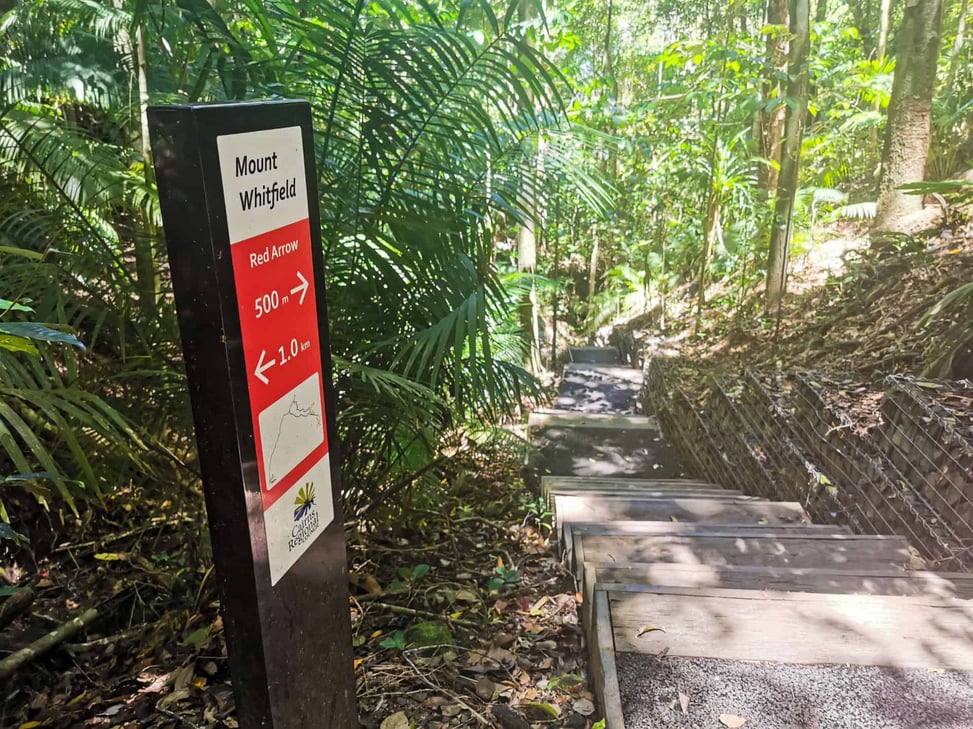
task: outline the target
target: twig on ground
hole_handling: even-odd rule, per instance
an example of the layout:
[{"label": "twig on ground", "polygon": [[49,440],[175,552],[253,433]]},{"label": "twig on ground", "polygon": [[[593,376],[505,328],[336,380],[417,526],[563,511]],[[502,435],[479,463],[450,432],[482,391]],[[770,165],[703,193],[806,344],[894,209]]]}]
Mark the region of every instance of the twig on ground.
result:
[{"label": "twig on ground", "polygon": [[402,656],[422,681],[436,691],[444,694],[464,709],[468,711],[484,726],[489,726],[490,722],[483,716],[465,702],[458,696],[431,681],[419,668],[408,655],[407,651],[403,651]]},{"label": "twig on ground", "polygon": [[167,709],[160,707],[157,702],[155,707],[155,711],[176,721],[180,724],[184,724],[192,729],[204,729],[201,726],[194,723],[185,717]]},{"label": "twig on ground", "polygon": [[391,612],[416,617],[420,617],[441,620],[474,629],[480,629],[483,624],[459,618],[448,618],[434,612],[421,610],[379,602],[372,602],[370,606],[387,610]]},{"label": "twig on ground", "polygon": [[73,654],[104,647],[140,636],[150,626],[146,624],[129,630],[120,632],[112,635],[81,643],[65,643],[65,647],[69,653]]},{"label": "twig on ground", "polygon": [[406,587],[403,588],[389,589],[378,592],[354,596],[355,600],[360,603],[365,602],[372,602],[383,598],[407,594],[413,591],[412,588]]},{"label": "twig on ground", "polygon": [[0,662],[0,680],[5,679],[20,667],[59,645],[94,621],[99,615],[99,611],[95,609],[89,609],[81,615],[64,623],[58,628],[35,641],[28,646],[12,654]]}]

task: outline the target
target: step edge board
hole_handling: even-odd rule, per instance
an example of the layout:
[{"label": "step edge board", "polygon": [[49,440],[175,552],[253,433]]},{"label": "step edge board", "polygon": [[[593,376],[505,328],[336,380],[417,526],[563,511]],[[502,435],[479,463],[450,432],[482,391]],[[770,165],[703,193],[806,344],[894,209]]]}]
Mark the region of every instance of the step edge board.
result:
[{"label": "step edge board", "polygon": [[601,705],[600,709],[605,719],[606,726],[612,729],[624,729],[624,721],[615,655],[614,630],[611,621],[608,593],[604,593],[601,602],[593,605],[594,621],[594,630],[590,640],[596,663],[596,671],[593,679],[595,695]]}]

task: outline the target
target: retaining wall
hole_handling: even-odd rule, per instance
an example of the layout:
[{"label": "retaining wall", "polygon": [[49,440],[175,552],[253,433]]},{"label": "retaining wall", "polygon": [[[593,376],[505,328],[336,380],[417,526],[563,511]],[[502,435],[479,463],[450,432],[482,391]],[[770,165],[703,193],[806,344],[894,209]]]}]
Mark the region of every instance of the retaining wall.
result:
[{"label": "retaining wall", "polygon": [[889,378],[881,390],[836,374],[802,373],[784,378],[751,372],[738,375],[706,376],[679,360],[654,359],[647,365],[643,398],[644,410],[654,412],[690,474],[751,494],[801,503],[816,522],[844,524],[860,533],[905,535],[932,569],[973,568],[973,389],[969,382],[929,381],[899,376]]}]

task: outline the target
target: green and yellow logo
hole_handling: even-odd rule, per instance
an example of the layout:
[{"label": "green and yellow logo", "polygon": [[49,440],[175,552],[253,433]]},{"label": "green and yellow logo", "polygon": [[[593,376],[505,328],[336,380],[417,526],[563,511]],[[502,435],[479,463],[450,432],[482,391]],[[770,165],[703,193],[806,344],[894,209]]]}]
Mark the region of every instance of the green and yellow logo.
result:
[{"label": "green and yellow logo", "polygon": [[313,482],[307,482],[301,487],[295,500],[294,521],[299,521],[309,513],[315,502],[315,488]]}]

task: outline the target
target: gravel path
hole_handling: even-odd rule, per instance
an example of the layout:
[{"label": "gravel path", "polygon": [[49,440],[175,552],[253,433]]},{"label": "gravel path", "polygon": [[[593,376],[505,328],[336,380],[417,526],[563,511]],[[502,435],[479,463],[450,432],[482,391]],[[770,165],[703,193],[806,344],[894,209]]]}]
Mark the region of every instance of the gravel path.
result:
[{"label": "gravel path", "polygon": [[[618,653],[617,664],[626,729],[653,729],[665,727],[724,728],[719,715],[730,714],[747,719],[743,729],[973,729],[973,672],[852,666],[814,666],[726,661],[710,659],[660,658],[649,655]],[[684,714],[679,703],[679,692],[689,697],[688,714]]]}]

